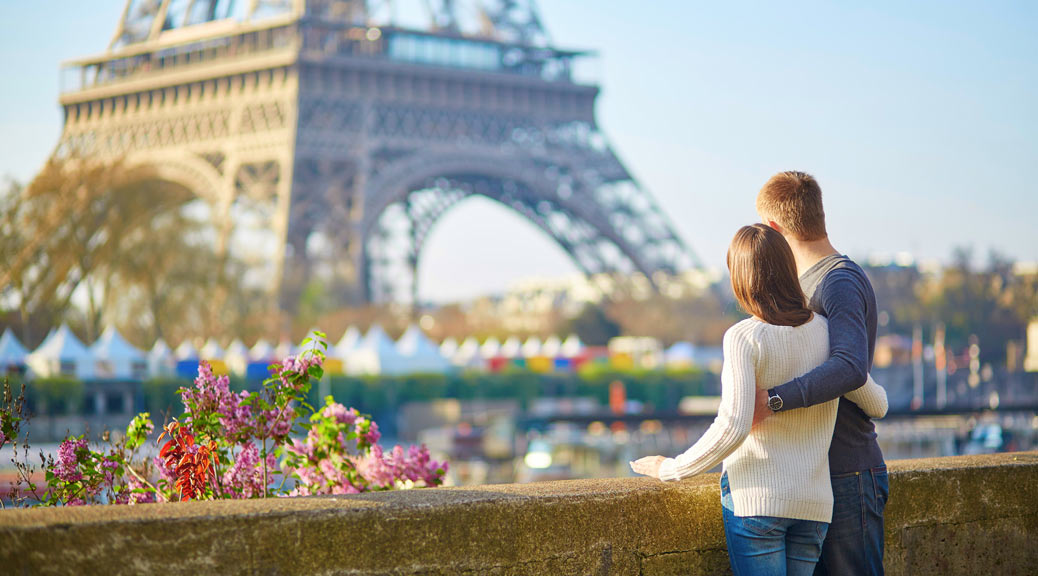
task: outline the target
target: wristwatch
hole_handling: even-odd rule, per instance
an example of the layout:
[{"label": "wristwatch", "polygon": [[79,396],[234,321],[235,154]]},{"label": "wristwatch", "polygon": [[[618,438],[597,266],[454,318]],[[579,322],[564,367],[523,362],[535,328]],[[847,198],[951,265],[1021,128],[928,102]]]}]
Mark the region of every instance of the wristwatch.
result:
[{"label": "wristwatch", "polygon": [[781,397],[772,389],[768,391],[768,406],[773,412],[777,412],[781,409],[783,405],[783,401]]}]

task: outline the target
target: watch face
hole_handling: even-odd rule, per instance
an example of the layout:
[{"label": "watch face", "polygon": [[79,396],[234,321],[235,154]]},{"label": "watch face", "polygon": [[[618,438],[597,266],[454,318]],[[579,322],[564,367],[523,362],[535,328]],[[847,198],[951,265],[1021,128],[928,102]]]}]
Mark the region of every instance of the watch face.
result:
[{"label": "watch face", "polygon": [[778,395],[769,397],[768,403],[769,407],[772,411],[777,411],[781,409],[783,402],[781,398]]}]

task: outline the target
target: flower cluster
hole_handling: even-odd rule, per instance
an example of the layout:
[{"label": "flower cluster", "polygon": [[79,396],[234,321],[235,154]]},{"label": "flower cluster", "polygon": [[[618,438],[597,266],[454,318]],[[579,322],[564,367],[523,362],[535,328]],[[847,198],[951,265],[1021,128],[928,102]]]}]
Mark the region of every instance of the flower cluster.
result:
[{"label": "flower cluster", "polygon": [[47,467],[46,476],[50,489],[44,503],[61,504],[72,506],[81,505],[97,499],[106,500],[115,499],[118,491],[116,481],[124,472],[121,455],[114,453],[104,453],[91,451],[85,438],[80,436],[66,438],[59,446],[56,459]]},{"label": "flower cluster", "polygon": [[[276,495],[339,494],[407,487],[422,483],[426,486],[442,485],[448,464],[432,460],[427,447],[395,447],[386,453],[378,444],[381,434],[375,421],[328,398],[319,411],[305,403],[313,380],[323,378],[324,334],[317,333],[318,339],[303,341],[313,345],[302,353],[270,366],[271,375],[259,391],[232,392],[229,377],[214,374],[210,365],[202,361],[193,386],[179,390],[184,409],[182,417],[167,424],[159,438],[162,450],[152,461],[136,462],[135,454],[155,428],[146,412],[132,420],[121,443],[104,452],[92,451],[83,437],[67,438],[47,467],[48,492],[43,503],[71,505],[107,502],[134,504],[161,501],[226,498],[255,498]],[[7,429],[0,425],[0,436]]]},{"label": "flower cluster", "polygon": [[297,482],[293,495],[354,493],[366,491],[391,489],[405,482],[423,482],[428,486],[441,485],[447,470],[447,463],[432,461],[426,446],[412,447],[406,451],[398,445],[387,455],[377,443],[380,437],[377,425],[369,419],[327,397],[324,408],[310,417],[310,427],[304,442],[296,439],[286,448],[285,469]]},{"label": "flower cluster", "polygon": [[156,501],[156,492],[150,485],[134,476],[128,477],[126,487],[117,494],[115,503],[120,504],[133,505],[147,503],[152,503]]},{"label": "flower cluster", "polygon": [[194,388],[185,388],[180,391],[182,401],[185,407],[184,424],[190,424],[192,429],[199,433],[207,433],[211,436],[219,435],[223,427],[222,433],[236,440],[246,441],[252,436],[251,424],[252,420],[251,408],[241,402],[249,396],[246,392],[241,395],[230,392],[229,377],[225,375],[217,376],[212,372],[211,365],[203,360],[199,365],[198,375],[194,381]]},{"label": "flower cluster", "polygon": [[[244,499],[258,497],[264,494],[263,465],[259,451],[255,444],[247,443],[241,447],[234,460],[234,465],[222,476],[222,483],[224,487],[224,493],[227,497]],[[269,471],[277,468],[277,460],[275,454],[272,452],[267,454],[265,465]]]},{"label": "flower cluster", "polygon": [[54,469],[54,475],[59,479],[65,482],[76,482],[82,479],[83,476],[79,468],[81,459],[85,459],[86,453],[89,452],[87,440],[79,436],[74,438],[66,438],[59,446],[57,457],[57,465]]},{"label": "flower cluster", "polygon": [[304,381],[304,379],[291,377],[294,375],[311,375],[311,369],[323,370],[323,356],[311,354],[303,354],[298,356],[289,356],[280,365],[280,372],[277,377],[283,386],[298,390]]},{"label": "flower cluster", "polygon": [[406,451],[399,445],[395,446],[389,454],[384,454],[382,448],[377,445],[373,447],[372,453],[362,464],[362,474],[366,477],[375,485],[382,489],[388,489],[393,488],[395,483],[402,480],[412,482],[423,482],[428,486],[440,485],[448,468],[447,462],[438,462],[431,459],[428,449],[424,445],[420,447],[410,446]]}]

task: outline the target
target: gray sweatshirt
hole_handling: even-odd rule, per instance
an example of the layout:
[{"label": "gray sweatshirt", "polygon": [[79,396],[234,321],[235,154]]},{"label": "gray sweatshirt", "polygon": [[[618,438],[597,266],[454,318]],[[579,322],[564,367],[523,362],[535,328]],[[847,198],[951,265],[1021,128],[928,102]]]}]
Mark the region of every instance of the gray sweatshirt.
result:
[{"label": "gray sweatshirt", "polygon": [[877,315],[875,294],[865,272],[847,256],[834,255],[824,258],[807,270],[799,279],[809,302],[810,309],[828,318],[829,330],[830,358],[806,374],[770,390],[782,398],[784,411],[815,405],[840,398],[834,433],[829,453],[830,473],[834,475],[860,471],[884,465],[884,459],[876,439],[875,427],[870,419],[857,405],[841,396],[864,385],[871,369],[876,339]]}]

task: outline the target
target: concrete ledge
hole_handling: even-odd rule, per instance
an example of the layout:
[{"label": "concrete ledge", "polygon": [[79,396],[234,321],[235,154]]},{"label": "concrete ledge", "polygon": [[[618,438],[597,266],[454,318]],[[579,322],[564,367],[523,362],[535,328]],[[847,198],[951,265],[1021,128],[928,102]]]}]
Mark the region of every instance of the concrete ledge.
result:
[{"label": "concrete ledge", "polygon": [[[499,574],[598,575],[729,574],[722,524],[716,474],[671,484],[645,479],[605,479],[421,490],[350,496],[75,508],[0,511],[0,572],[12,574],[318,574]],[[1034,574],[1038,561],[1038,452],[891,462],[891,498],[887,508],[886,564],[889,575]]]}]

